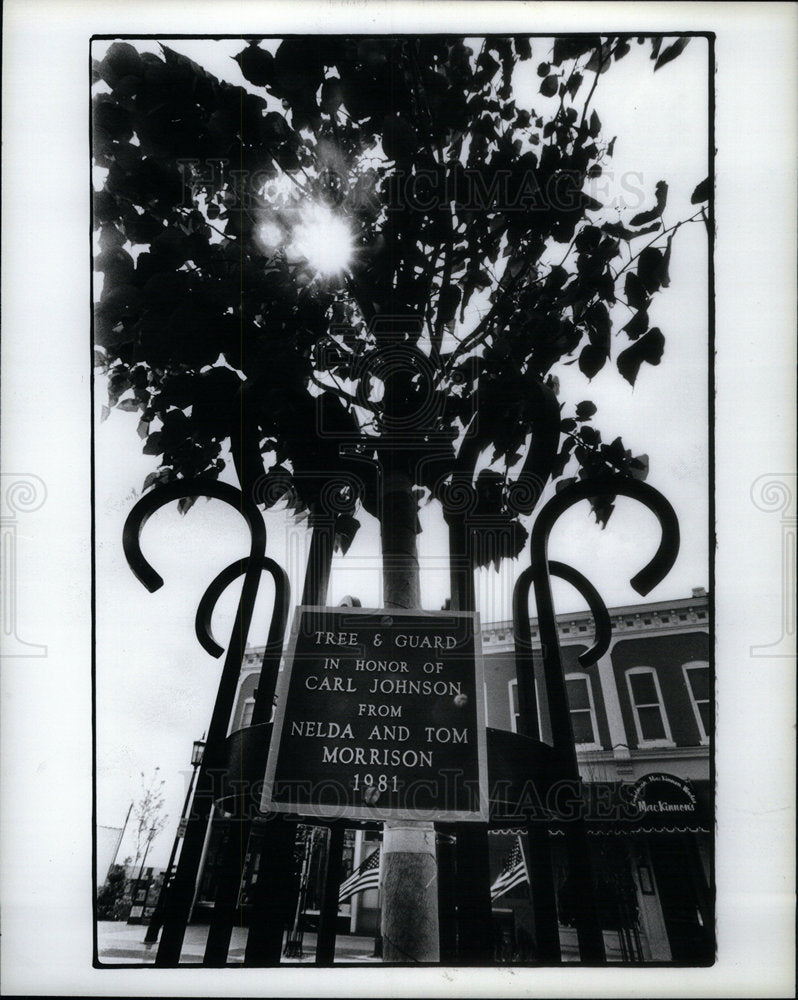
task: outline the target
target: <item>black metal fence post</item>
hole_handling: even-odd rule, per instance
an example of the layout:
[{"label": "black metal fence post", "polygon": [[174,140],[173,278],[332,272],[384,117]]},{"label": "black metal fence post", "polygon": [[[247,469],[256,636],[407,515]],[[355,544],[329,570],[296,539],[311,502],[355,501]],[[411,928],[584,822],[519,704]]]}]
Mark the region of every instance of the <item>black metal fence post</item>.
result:
[{"label": "black metal fence post", "polygon": [[193,807],[188,818],[186,833],[172,889],[166,900],[163,930],[155,964],[163,967],[176,966],[179,961],[200,861],[204,839],[215,793],[213,772],[224,766],[224,744],[235,698],[244,648],[255,604],[266,541],[265,525],[257,507],[234,487],[212,480],[183,480],[156,488],[141,498],[128,516],[123,531],[123,546],[128,563],[136,576],[151,591],[158,590],[164,581],[143,556],[140,545],[140,534],[149,517],[168,502],[185,497],[207,496],[222,500],[241,512],[250,528],[251,542],[242,591],[209,728],[203,761],[200,767]]},{"label": "black metal fence post", "polygon": [[[493,924],[491,900],[487,825],[483,824],[457,824],[455,849],[457,889],[457,952],[460,960],[474,960],[479,963],[490,963],[493,953]],[[449,487],[444,496],[444,511],[449,530],[451,597],[451,610],[470,611],[475,610],[475,594],[473,574],[473,538],[467,515],[475,505],[475,493],[470,483],[456,482]]]},{"label": "black metal fence post", "polygon": [[[573,783],[575,790],[581,786],[581,782],[559,646],[559,640],[550,583],[551,569],[547,554],[548,538],[553,526],[560,516],[576,502],[600,496],[624,495],[644,503],[657,516],[662,532],[660,544],[652,560],[630,582],[640,594],[645,594],[669,572],[678,553],[679,539],[678,521],[671,505],[658,491],[640,481],[614,476],[599,480],[589,480],[572,483],[546,503],[536,518],[530,539],[531,569],[535,592],[543,664],[556,761],[555,779]],[[569,818],[565,825],[566,846],[570,876],[579,893],[576,924],[581,960],[587,964],[603,964],[607,961],[596,897],[585,818],[581,811],[578,816]],[[603,603],[589,584],[586,596],[592,608],[603,608]],[[587,581],[570,569],[575,586],[584,588]],[[607,626],[603,616],[596,633]],[[597,635],[595,649],[602,645],[602,637]]]}]

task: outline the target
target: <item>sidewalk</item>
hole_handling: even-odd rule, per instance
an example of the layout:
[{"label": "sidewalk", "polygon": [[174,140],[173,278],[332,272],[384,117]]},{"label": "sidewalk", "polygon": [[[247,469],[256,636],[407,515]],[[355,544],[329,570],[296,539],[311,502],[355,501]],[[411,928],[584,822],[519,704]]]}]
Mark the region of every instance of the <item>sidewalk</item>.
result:
[{"label": "sidewalk", "polygon": [[[101,921],[97,923],[99,961],[104,964],[154,964],[158,945],[143,943],[147,928],[142,925],[129,925],[124,922]],[[380,959],[373,956],[375,938],[346,935],[338,935],[336,939],[335,962],[380,963]],[[208,925],[188,925],[181,955],[181,964],[194,964],[201,965],[208,931]],[[229,963],[243,964],[248,928],[234,927],[228,957]],[[281,964],[313,964],[315,956],[316,932],[306,932],[303,939],[303,958],[282,958]]]}]

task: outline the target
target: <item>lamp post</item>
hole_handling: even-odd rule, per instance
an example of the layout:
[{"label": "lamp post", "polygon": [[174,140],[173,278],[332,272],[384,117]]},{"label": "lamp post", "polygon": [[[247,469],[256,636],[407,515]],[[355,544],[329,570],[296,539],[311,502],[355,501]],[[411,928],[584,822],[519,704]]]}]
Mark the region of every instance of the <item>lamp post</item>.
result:
[{"label": "lamp post", "polygon": [[157,902],[144,939],[145,943],[154,943],[157,939],[162,923],[165,902],[173,868],[179,844],[185,832],[186,818],[193,791],[198,768],[202,762],[205,745],[204,740],[194,740],[192,748],[191,763],[193,770],[168,863]]}]

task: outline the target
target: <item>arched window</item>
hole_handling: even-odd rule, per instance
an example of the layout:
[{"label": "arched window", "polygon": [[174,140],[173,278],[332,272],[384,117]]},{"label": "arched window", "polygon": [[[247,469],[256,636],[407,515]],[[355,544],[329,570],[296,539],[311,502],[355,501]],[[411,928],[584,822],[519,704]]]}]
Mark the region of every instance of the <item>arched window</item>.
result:
[{"label": "arched window", "polygon": [[255,704],[255,699],[254,697],[245,699],[243,706],[240,728],[250,727],[253,716]]},{"label": "arched window", "polygon": [[709,686],[709,669],[707,661],[694,661],[683,664],[682,670],[695,717],[701,744],[706,746],[709,742],[709,736],[711,728],[710,693]]},{"label": "arched window", "polygon": [[643,666],[632,668],[626,671],[626,679],[636,728],[638,747],[655,747],[674,746],[667,716],[664,710],[662,696],[656,671],[653,668]]},{"label": "arched window", "polygon": [[587,750],[601,749],[599,738],[593,694],[589,676],[585,673],[570,673],[565,676],[568,701],[576,749]]}]

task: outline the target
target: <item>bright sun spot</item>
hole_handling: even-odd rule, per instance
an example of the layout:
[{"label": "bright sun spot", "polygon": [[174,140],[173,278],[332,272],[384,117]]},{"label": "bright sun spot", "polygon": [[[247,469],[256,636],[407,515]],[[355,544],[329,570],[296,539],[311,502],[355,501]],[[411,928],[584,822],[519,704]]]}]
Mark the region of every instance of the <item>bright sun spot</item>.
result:
[{"label": "bright sun spot", "polygon": [[259,228],[259,235],[262,242],[269,250],[274,249],[282,243],[284,238],[284,234],[281,228],[272,222],[266,222]]},{"label": "bright sun spot", "polygon": [[345,220],[336,215],[326,206],[315,204],[303,208],[300,222],[294,231],[293,250],[307,260],[309,265],[321,275],[329,276],[344,271],[350,263],[353,252],[353,239],[351,231]]}]

